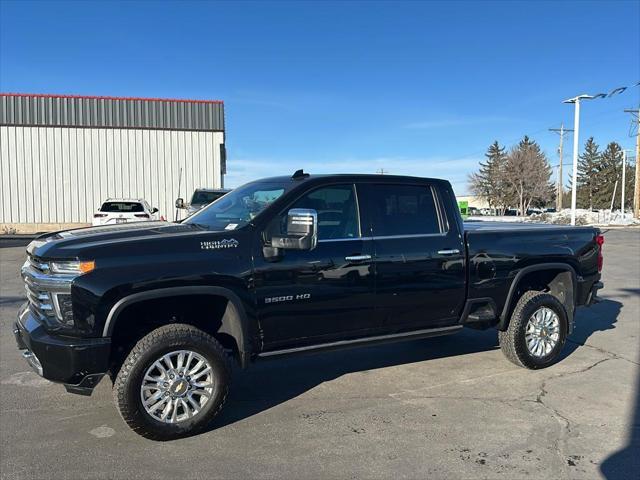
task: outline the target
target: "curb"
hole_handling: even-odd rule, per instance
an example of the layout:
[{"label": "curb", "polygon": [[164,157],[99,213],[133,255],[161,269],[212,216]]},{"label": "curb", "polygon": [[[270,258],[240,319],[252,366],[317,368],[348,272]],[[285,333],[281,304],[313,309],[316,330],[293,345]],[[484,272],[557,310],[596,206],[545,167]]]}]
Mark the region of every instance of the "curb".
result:
[{"label": "curb", "polygon": [[39,232],[41,233],[29,234],[0,234],[0,241],[5,240],[31,240],[36,238],[43,234],[45,232]]}]

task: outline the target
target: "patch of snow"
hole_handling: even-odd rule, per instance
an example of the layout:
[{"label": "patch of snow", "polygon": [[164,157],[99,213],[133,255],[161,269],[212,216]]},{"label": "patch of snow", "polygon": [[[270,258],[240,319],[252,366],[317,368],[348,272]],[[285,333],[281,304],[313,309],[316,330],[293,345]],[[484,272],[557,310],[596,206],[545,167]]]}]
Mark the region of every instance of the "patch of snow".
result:
[{"label": "patch of snow", "polygon": [[[623,214],[619,211],[601,210],[596,212],[583,209],[577,209],[576,214],[576,225],[627,226],[640,225],[640,220],[634,218],[632,213],[625,213]],[[466,221],[516,222],[537,223],[560,224],[569,225],[571,220],[571,209],[564,209],[559,212],[533,214],[527,217],[507,216],[470,216]]]}]

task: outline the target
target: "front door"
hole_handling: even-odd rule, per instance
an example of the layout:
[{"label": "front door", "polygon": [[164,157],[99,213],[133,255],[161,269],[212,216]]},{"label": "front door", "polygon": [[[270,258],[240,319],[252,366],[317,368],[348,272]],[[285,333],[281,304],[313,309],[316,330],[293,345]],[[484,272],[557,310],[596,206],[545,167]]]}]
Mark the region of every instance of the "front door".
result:
[{"label": "front door", "polygon": [[465,300],[464,246],[455,224],[450,226],[441,207],[437,187],[424,184],[368,184],[358,190],[366,192],[361,201],[367,205],[367,218],[374,241],[376,285],[376,313],[383,325],[386,334],[422,328],[432,328],[451,325],[457,322]]},{"label": "front door", "polygon": [[360,336],[379,327],[372,315],[374,299],[374,279],[372,263],[372,239],[363,239],[361,233],[356,188],[350,184],[339,184],[317,188],[307,193],[293,203],[271,222],[266,234],[284,234],[287,211],[293,208],[310,208],[316,210],[318,221],[318,245],[312,250],[284,250],[281,259],[267,262],[261,254],[262,244],[256,250],[254,282],[258,312],[263,333],[265,350],[270,350],[324,343],[339,339]]}]

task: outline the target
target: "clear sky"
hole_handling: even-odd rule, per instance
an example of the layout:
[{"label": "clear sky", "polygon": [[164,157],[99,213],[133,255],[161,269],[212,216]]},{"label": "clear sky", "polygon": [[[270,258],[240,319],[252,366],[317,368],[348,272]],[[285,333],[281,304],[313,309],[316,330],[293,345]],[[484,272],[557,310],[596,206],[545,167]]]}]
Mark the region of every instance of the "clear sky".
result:
[{"label": "clear sky", "polygon": [[[8,92],[214,99],[225,100],[227,128],[228,168],[227,185],[232,187],[254,178],[295,171],[372,173],[381,168],[391,173],[450,178],[458,195],[467,192],[466,175],[475,169],[487,146],[496,139],[510,146],[526,133],[541,144],[554,165],[558,163],[557,136],[546,129],[573,124],[573,108],[560,102],[576,94],[607,92],[619,86],[633,85],[640,80],[640,1],[577,2],[254,2],[139,2],[16,2],[0,0],[0,91]],[[629,136],[630,116],[621,111],[640,104],[639,86],[616,97],[582,104],[581,144],[592,134],[601,145],[613,140],[633,149],[635,140]],[[565,151],[565,162],[571,162],[571,139]]]}]

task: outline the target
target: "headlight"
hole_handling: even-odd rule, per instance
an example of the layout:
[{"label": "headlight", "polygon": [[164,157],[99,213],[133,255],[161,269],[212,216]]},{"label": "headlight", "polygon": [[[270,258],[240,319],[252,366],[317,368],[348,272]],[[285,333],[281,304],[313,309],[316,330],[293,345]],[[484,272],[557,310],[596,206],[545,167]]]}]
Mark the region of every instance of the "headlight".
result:
[{"label": "headlight", "polygon": [[59,274],[75,274],[77,275],[87,273],[91,271],[95,268],[95,261],[55,261],[50,263],[50,268],[52,273]]}]

